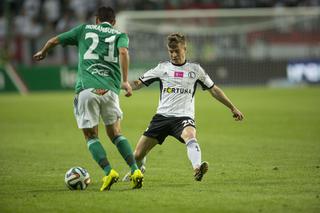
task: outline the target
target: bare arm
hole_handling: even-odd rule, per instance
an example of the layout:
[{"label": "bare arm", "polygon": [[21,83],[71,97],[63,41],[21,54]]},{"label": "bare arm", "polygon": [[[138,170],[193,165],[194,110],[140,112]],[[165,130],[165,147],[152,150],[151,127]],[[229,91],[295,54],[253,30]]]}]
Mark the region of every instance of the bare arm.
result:
[{"label": "bare arm", "polygon": [[142,88],[143,86],[144,88],[144,84],[139,80],[133,80],[135,81],[131,81],[129,82],[133,90],[137,90]]},{"label": "bare arm", "polygon": [[33,56],[33,59],[37,61],[43,60],[47,55],[48,51],[54,47],[59,44],[59,41],[57,36],[56,36],[52,38],[47,41],[44,47]]},{"label": "bare arm", "polygon": [[120,66],[122,73],[122,87],[126,92],[125,96],[130,97],[132,94],[132,89],[128,81],[128,77],[129,61],[129,53],[127,48],[119,48],[119,56]]},{"label": "bare arm", "polygon": [[230,100],[218,86],[214,85],[209,91],[213,97],[226,106],[230,109],[233,114],[233,118],[234,117],[236,121],[241,121],[244,117],[242,113],[236,108]]}]

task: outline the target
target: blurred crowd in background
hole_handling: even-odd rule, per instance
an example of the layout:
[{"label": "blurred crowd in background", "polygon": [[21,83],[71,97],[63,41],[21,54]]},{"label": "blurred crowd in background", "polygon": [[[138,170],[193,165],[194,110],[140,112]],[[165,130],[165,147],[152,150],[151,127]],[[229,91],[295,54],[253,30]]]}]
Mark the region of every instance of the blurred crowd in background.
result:
[{"label": "blurred crowd in background", "polygon": [[[6,45],[8,38],[12,40],[14,44],[10,47],[12,55],[9,57],[15,59],[15,61],[25,63],[31,63],[30,57],[48,37],[68,30],[81,23],[95,23],[94,14],[97,8],[101,6],[111,6],[118,12],[124,11],[161,10],[188,9],[206,9],[237,8],[288,7],[305,6],[316,7],[320,5],[320,0],[0,0],[1,4],[0,11],[0,48]],[[11,24],[6,24],[9,19]]]},{"label": "blurred crowd in background", "polygon": [[94,12],[99,6],[106,5],[113,7],[118,12],[125,10],[161,10],[184,9],[201,9],[224,8],[245,8],[268,7],[282,7],[305,6],[320,6],[320,0],[2,0],[2,5],[0,8],[0,38],[4,35],[6,28],[4,25],[5,19],[4,2],[8,1],[11,14],[14,18],[14,28],[16,34],[21,34],[28,37],[36,37],[47,31],[52,31],[61,32],[83,22],[94,22]]},{"label": "blurred crowd in background", "polygon": [[[22,67],[45,66],[56,70],[61,83],[56,87],[72,88],[75,80],[76,73],[72,66],[76,65],[78,60],[76,48],[72,47],[64,48],[58,47],[51,51],[45,61],[35,63],[32,59],[32,55],[43,46],[48,39],[56,35],[71,29],[81,23],[93,24],[95,20],[95,11],[101,6],[112,6],[116,12],[152,10],[156,11],[198,9],[202,9],[200,19],[193,16],[184,16],[184,12],[177,18],[153,18],[153,13],[144,13],[144,18],[133,19],[130,15],[138,13],[123,13],[119,17],[116,27],[120,27],[120,23],[124,23],[128,27],[123,31],[129,34],[130,44],[131,77],[138,77],[149,66],[167,59],[167,51],[164,44],[167,33],[175,31],[183,32],[188,37],[188,60],[199,62],[214,76],[217,82],[230,85],[267,83],[271,79],[286,78],[286,74],[296,82],[300,82],[306,79],[311,82],[320,82],[320,0],[0,0],[0,62],[7,61],[14,65]],[[6,88],[5,79],[6,75],[0,72],[0,88]],[[225,14],[220,16],[208,16],[219,9],[230,9],[230,10],[218,10]],[[254,8],[251,10],[232,10],[234,8]],[[166,13],[160,12],[156,14],[166,15]],[[290,15],[283,13],[290,10]],[[266,10],[261,8],[272,8]],[[249,11],[251,15],[246,16]]]}]

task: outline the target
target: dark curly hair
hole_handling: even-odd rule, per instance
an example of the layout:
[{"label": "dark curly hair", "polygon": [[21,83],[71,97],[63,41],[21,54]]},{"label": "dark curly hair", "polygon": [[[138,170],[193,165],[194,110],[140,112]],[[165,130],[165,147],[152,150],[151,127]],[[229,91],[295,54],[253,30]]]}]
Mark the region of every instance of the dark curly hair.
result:
[{"label": "dark curly hair", "polygon": [[114,21],[115,21],[115,11],[110,7],[100,7],[97,11],[96,17],[98,18],[100,22],[110,22],[110,23]]}]

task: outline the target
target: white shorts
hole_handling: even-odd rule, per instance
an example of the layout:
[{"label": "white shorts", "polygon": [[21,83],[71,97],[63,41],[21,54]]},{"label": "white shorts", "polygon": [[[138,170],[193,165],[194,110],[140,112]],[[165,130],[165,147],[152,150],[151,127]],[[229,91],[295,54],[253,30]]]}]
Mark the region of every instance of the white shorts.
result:
[{"label": "white shorts", "polygon": [[78,127],[81,129],[88,128],[92,128],[98,125],[100,116],[104,122],[105,125],[109,125],[114,124],[117,120],[122,119],[123,114],[120,108],[118,95],[110,90],[103,95],[99,95],[93,92],[94,91],[93,87],[82,91],[75,96],[74,103],[74,112],[77,122]]}]

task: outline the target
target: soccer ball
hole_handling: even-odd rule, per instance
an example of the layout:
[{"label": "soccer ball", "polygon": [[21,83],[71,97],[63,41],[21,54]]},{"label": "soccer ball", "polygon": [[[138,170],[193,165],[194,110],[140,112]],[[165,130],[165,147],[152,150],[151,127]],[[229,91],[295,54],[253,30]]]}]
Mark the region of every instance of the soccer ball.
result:
[{"label": "soccer ball", "polygon": [[65,177],[65,183],[67,187],[71,190],[82,190],[86,189],[90,182],[91,181],[90,176],[86,169],[85,169],[81,167],[73,167],[66,172]]}]

